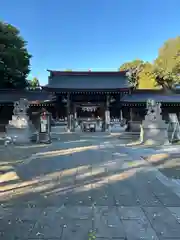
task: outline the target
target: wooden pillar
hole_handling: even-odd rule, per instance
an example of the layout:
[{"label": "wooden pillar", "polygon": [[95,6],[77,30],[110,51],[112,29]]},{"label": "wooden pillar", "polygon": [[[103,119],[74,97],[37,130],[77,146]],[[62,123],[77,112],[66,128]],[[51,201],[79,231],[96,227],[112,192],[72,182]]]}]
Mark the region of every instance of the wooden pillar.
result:
[{"label": "wooden pillar", "polygon": [[120,121],[124,120],[123,119],[123,111],[121,107],[120,109]]},{"label": "wooden pillar", "polygon": [[70,99],[70,93],[67,93],[67,131],[70,132],[71,130],[71,126],[70,111],[71,104]]},{"label": "wooden pillar", "polygon": [[76,123],[77,116],[76,109],[76,105],[74,102],[72,108],[73,106],[73,112],[72,117],[73,115],[72,129],[73,133],[75,130],[76,125],[75,127]]},{"label": "wooden pillar", "polygon": [[77,120],[77,115],[76,104],[74,102],[74,119]]},{"label": "wooden pillar", "polygon": [[109,95],[106,95],[106,99],[105,110],[105,120],[104,129],[105,131],[109,130],[110,121],[110,117],[109,104]]},{"label": "wooden pillar", "polygon": [[130,109],[130,121],[133,121],[133,110],[131,106]]},{"label": "wooden pillar", "polygon": [[119,108],[118,106],[119,114],[119,119],[121,119],[121,113],[123,117],[124,115],[124,114],[121,102],[122,93],[120,93],[119,96],[118,101],[119,99]]}]

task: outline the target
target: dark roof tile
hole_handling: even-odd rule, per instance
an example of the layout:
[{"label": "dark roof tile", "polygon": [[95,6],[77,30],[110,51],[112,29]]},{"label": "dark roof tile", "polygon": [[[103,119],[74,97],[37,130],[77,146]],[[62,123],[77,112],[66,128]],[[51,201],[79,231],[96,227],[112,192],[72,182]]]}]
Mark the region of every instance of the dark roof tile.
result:
[{"label": "dark roof tile", "polygon": [[8,89],[10,90],[0,90],[0,102],[3,103],[11,103],[17,101],[21,98],[26,98],[31,104],[31,102],[35,102],[37,103],[39,102],[50,101],[52,100],[52,96],[47,92],[39,90],[21,90],[14,90]]},{"label": "dark roof tile", "polygon": [[126,103],[124,102],[131,103],[143,103],[147,102],[148,99],[153,99],[157,102],[172,103],[180,103],[180,94],[164,94],[142,93],[131,93],[133,94],[123,96],[121,100],[121,102]]},{"label": "dark roof tile", "polygon": [[86,71],[61,71],[51,70],[47,70],[51,75],[56,76],[125,76],[127,71],[90,71],[92,70]]},{"label": "dark roof tile", "polygon": [[65,76],[61,75],[63,76],[56,76],[50,77],[49,84],[44,87],[48,88],[65,90],[106,90],[110,89],[112,90],[125,89],[130,88],[127,77],[124,75],[79,75]]}]

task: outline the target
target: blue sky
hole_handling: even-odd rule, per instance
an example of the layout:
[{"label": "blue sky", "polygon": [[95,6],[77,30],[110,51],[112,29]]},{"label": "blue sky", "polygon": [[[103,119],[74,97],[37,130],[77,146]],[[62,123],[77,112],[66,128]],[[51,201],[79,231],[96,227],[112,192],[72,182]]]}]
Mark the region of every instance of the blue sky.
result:
[{"label": "blue sky", "polygon": [[124,62],[138,58],[147,61],[151,61],[157,56],[158,50],[165,40],[180,35],[180,0],[97,0],[25,0],[2,0],[1,4],[0,15],[1,19],[14,25],[20,29],[21,34],[28,43],[28,50],[33,56],[31,63],[31,71],[30,78],[39,77],[41,84],[47,83],[47,78],[48,74],[45,69],[62,70],[66,69],[79,70],[116,70]]}]

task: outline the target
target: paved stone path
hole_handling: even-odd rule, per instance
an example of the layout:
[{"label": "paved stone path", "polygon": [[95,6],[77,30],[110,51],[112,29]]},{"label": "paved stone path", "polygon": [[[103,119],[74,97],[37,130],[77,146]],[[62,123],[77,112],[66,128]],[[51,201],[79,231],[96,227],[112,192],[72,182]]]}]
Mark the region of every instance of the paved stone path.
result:
[{"label": "paved stone path", "polygon": [[46,239],[53,240],[57,239],[66,240],[90,240],[95,239],[102,240],[117,239],[135,240],[144,239],[167,240],[180,239],[180,198],[156,178],[156,173],[147,161],[141,160],[137,153],[135,154],[126,147],[119,146],[119,140],[104,137],[104,135],[91,134],[90,137],[82,137],[81,141],[73,141],[65,143],[56,143],[57,149],[51,152],[43,153],[35,158],[28,159],[22,164],[17,166],[15,169],[16,178],[0,184],[0,239],[7,240]]}]

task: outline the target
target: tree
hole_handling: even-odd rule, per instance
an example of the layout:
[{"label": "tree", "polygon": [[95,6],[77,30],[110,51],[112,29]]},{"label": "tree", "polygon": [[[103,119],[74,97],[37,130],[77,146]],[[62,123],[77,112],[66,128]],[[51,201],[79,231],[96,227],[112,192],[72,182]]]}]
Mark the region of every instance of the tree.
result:
[{"label": "tree", "polygon": [[127,75],[130,83],[131,84],[135,87],[137,88],[139,83],[139,73],[143,70],[144,64],[145,63],[141,60],[137,60],[139,59],[135,60],[132,60],[134,61],[124,63],[119,69],[121,71],[127,71]]},{"label": "tree", "polygon": [[174,84],[176,84],[180,82],[180,37],[176,37],[165,42],[161,49],[159,50],[159,54],[157,58],[154,62],[153,71],[157,84],[161,86],[165,89],[170,89],[172,88]]},{"label": "tree", "polygon": [[22,37],[21,38],[20,33],[18,29],[11,25],[0,21],[0,88],[23,88],[27,86],[27,83],[26,78],[28,74],[30,71],[29,67],[30,65],[30,60],[31,56],[28,52],[26,47],[26,43]]},{"label": "tree", "polygon": [[143,69],[139,74],[138,90],[139,89],[158,89],[161,87],[157,86],[157,85],[153,72],[153,68],[152,64],[148,63],[147,61],[144,65]]},{"label": "tree", "polygon": [[29,80],[30,87],[34,89],[40,87],[40,85],[39,81],[35,76],[30,82]]}]

